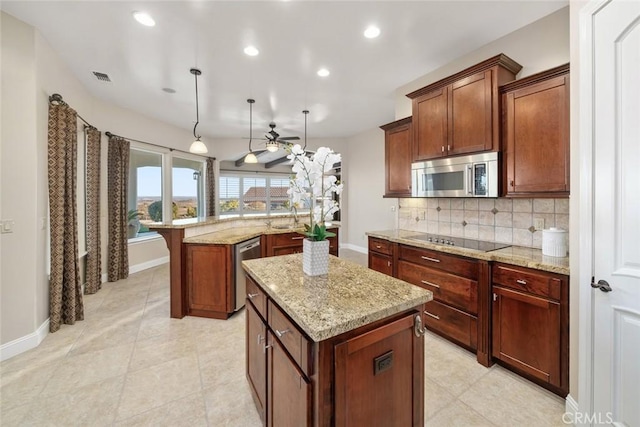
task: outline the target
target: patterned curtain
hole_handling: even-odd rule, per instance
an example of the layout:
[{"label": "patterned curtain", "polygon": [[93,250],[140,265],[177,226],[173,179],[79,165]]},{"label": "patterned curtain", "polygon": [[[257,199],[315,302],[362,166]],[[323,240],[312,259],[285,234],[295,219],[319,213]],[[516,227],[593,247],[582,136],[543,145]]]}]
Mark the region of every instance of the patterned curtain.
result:
[{"label": "patterned curtain", "polygon": [[76,320],[84,320],[83,302],[78,262],[78,237],[76,196],[77,170],[77,113],[66,104],[50,104],[48,123],[48,174],[49,196],[50,236],[50,331],[54,332],[60,329],[61,324],[74,324]]},{"label": "patterned curtain", "polygon": [[215,196],[216,186],[216,173],[217,162],[215,158],[207,158],[207,162],[206,167],[207,171],[206,180],[206,199],[207,207],[206,212],[207,216],[215,216],[216,214]]},{"label": "patterned curtain", "polygon": [[122,279],[127,278],[129,269],[128,260],[127,210],[128,190],[129,159],[130,157],[129,142],[113,134],[109,137],[108,154],[108,234],[109,238],[108,245],[108,281],[112,282]]},{"label": "patterned curtain", "polygon": [[86,279],[85,294],[93,294],[101,289],[101,251],[100,228],[100,182],[101,152],[101,133],[96,129],[92,127],[86,127],[85,131],[87,139],[86,148],[86,235],[87,247],[86,270]]}]

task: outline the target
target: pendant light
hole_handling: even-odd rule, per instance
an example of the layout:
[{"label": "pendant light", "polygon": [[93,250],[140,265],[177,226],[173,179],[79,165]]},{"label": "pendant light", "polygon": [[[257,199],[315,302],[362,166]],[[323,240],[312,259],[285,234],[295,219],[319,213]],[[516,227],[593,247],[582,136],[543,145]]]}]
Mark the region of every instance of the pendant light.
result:
[{"label": "pendant light", "polygon": [[309,113],[309,110],[303,110],[302,112],[305,116],[305,121],[304,140],[304,145],[303,150],[306,150],[307,142],[307,117]]},{"label": "pendant light", "polygon": [[274,152],[278,151],[279,147],[279,143],[275,140],[270,140],[266,142],[266,149],[270,152]]},{"label": "pendant light", "polygon": [[247,99],[248,104],[249,102],[250,108],[250,127],[249,148],[249,152],[245,157],[244,162],[247,163],[257,163],[258,161],[256,156],[253,152],[251,148],[252,136],[252,106],[255,102],[255,100],[253,99]]},{"label": "pendant light", "polygon": [[208,150],[205,144],[200,140],[201,136],[196,134],[196,129],[199,122],[199,116],[198,93],[197,78],[201,73],[200,69],[195,68],[191,68],[189,72],[195,76],[195,84],[196,106],[196,122],[194,126],[193,133],[195,139],[190,146],[189,151],[196,154],[207,154]]}]

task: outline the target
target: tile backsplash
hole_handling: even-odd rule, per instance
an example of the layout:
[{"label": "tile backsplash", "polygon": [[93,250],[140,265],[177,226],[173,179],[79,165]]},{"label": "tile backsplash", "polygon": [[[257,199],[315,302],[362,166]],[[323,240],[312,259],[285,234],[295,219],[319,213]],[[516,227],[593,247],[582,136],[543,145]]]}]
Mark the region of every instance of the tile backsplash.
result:
[{"label": "tile backsplash", "polygon": [[557,227],[565,230],[569,230],[569,199],[504,199],[418,198],[399,199],[399,206],[397,224],[398,228],[421,232],[504,243],[527,247],[542,248],[542,230],[535,230],[534,221],[544,220],[544,228]]}]

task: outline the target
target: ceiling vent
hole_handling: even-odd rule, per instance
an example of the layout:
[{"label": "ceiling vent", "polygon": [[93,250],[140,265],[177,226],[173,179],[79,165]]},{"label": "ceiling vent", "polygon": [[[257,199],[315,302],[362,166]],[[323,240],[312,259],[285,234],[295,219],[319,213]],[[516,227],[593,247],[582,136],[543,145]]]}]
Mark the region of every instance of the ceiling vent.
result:
[{"label": "ceiling vent", "polygon": [[98,80],[106,82],[111,82],[111,80],[109,76],[105,73],[97,72],[98,71],[93,71],[93,73],[97,79]]}]

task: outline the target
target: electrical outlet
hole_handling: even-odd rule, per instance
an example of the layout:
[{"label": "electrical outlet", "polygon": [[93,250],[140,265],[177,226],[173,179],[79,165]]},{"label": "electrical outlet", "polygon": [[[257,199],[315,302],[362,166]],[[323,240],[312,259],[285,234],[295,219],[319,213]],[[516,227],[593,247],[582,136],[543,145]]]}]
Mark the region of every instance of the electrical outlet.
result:
[{"label": "electrical outlet", "polygon": [[535,229],[538,230],[543,230],[544,228],[544,218],[534,218],[533,223]]},{"label": "electrical outlet", "polygon": [[1,224],[0,231],[2,234],[9,233],[13,233],[14,222],[15,221],[10,219],[8,220],[4,220],[0,222]]},{"label": "electrical outlet", "polygon": [[396,211],[396,206],[394,205],[391,206],[391,211],[394,212]]}]

